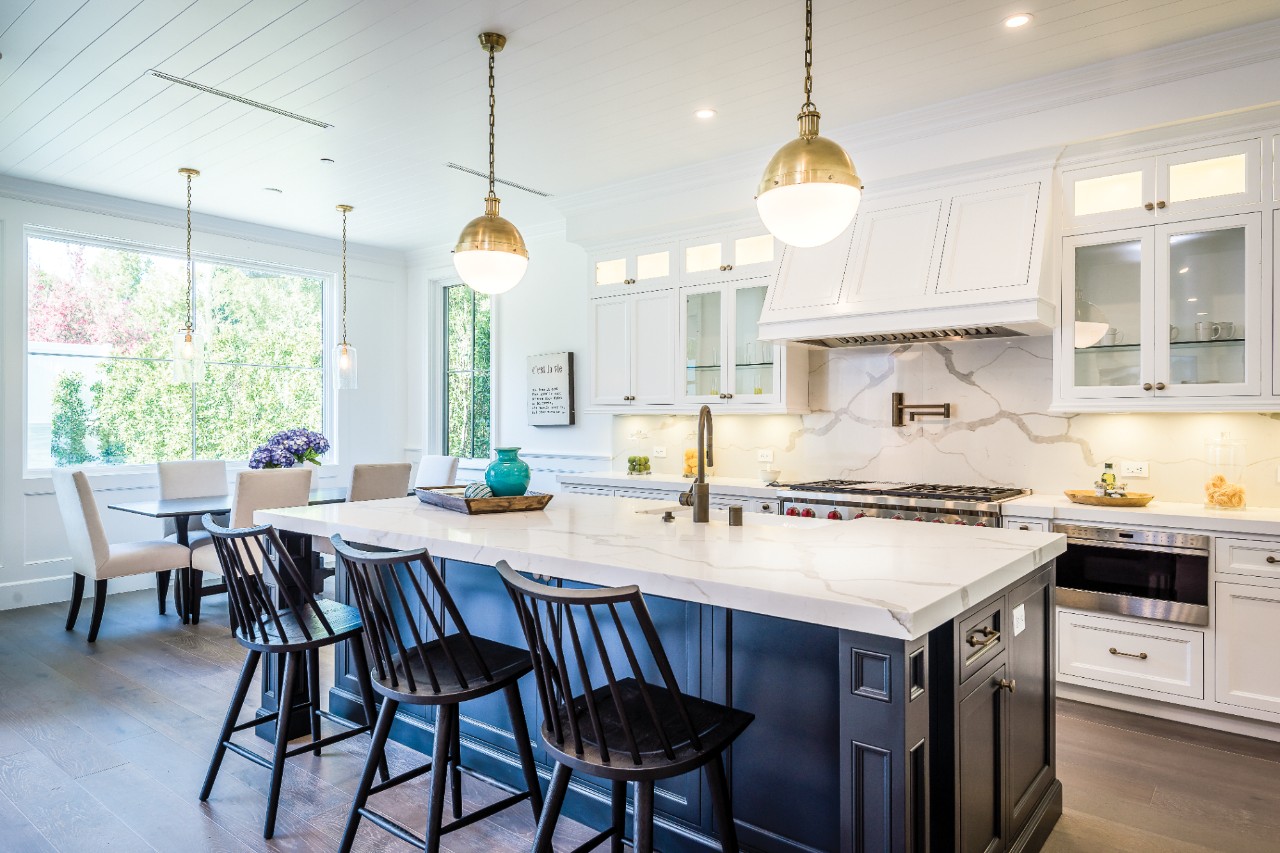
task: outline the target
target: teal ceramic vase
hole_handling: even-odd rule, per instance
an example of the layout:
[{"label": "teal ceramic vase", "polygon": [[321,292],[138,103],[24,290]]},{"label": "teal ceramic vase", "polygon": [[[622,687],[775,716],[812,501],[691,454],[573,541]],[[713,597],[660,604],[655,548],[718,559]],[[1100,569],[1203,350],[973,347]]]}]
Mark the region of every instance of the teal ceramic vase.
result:
[{"label": "teal ceramic vase", "polygon": [[532,477],[529,466],[518,457],[519,447],[496,448],[497,458],[490,463],[485,472],[485,480],[495,497],[504,497],[525,495]]}]

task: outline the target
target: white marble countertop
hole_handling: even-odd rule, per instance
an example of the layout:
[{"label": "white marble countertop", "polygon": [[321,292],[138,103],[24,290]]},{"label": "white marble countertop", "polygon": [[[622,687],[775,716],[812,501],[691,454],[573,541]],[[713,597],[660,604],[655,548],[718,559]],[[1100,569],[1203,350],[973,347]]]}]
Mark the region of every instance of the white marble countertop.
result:
[{"label": "white marble countertop", "polygon": [[1154,500],[1145,507],[1131,508],[1097,507],[1072,503],[1064,495],[1034,494],[1012,500],[1002,505],[1005,517],[1024,517],[1120,524],[1131,524],[1232,534],[1254,534],[1280,536],[1280,508],[1248,508],[1241,510],[1211,510],[1200,504]]},{"label": "white marble countertop", "polygon": [[[687,490],[693,480],[674,474],[652,474],[635,476],[622,472],[563,473],[558,475],[557,482],[620,488]],[[758,498],[777,499],[779,487],[765,484],[758,478],[742,478],[713,476],[706,478],[713,494],[739,495]]]},{"label": "white marble countertop", "polygon": [[679,506],[649,500],[558,494],[544,511],[468,516],[429,506],[410,498],[258,511],[254,521],[324,538],[336,532],[350,541],[395,548],[427,547],[437,557],[491,565],[504,558],[518,570],[605,586],[637,584],[644,593],[904,639],[919,637],[1064,552],[1064,535],[867,519],[850,522],[748,514],[745,527],[728,527],[725,511],[713,511],[710,524],[694,524],[686,514],[670,524],[660,519],[661,510]]}]

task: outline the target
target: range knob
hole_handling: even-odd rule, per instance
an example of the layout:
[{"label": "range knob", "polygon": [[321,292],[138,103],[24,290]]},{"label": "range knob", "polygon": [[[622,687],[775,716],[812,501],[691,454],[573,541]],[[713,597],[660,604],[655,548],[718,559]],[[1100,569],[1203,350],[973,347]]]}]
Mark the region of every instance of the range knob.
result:
[{"label": "range knob", "polygon": [[839,510],[832,509],[834,510],[828,511],[827,518],[831,520],[842,520],[843,516]]},{"label": "range knob", "polygon": [[940,517],[937,517],[933,519],[934,524],[935,523],[946,523],[944,518]]},{"label": "range knob", "polygon": [[977,521],[974,526],[977,527],[986,527],[988,526],[986,522],[982,521]]},{"label": "range knob", "polygon": [[966,523],[963,518],[957,518],[951,523],[958,525],[965,525]]},{"label": "range knob", "polygon": [[925,519],[921,516],[916,516],[913,520],[916,522],[923,522]]},{"label": "range knob", "polygon": [[800,516],[808,518],[815,518],[816,514],[814,510],[810,508],[806,508],[800,511]]},{"label": "range knob", "polygon": [[896,515],[892,516],[892,520],[904,520],[904,517],[900,514],[894,514]]},{"label": "range knob", "polygon": [[800,512],[797,507],[791,506],[786,511],[786,515],[791,516],[799,516]]},{"label": "range knob", "polygon": [[867,513],[860,511],[853,516],[853,519],[860,519],[866,517]]}]

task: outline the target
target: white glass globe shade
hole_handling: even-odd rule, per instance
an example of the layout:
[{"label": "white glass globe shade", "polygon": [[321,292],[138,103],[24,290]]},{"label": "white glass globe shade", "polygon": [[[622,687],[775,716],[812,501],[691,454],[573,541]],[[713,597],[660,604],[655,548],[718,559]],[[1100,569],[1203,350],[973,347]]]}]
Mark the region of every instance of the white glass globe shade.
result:
[{"label": "white glass globe shade", "polygon": [[489,250],[454,251],[453,260],[455,268],[464,283],[479,292],[489,294],[500,294],[508,291],[520,282],[528,266],[528,258],[515,253]]},{"label": "white glass globe shade", "polygon": [[846,184],[834,183],[802,183],[777,187],[760,194],[756,199],[758,211],[763,223],[770,233],[788,245],[800,248],[816,247],[830,242],[847,229],[856,214],[862,193],[860,189]]}]

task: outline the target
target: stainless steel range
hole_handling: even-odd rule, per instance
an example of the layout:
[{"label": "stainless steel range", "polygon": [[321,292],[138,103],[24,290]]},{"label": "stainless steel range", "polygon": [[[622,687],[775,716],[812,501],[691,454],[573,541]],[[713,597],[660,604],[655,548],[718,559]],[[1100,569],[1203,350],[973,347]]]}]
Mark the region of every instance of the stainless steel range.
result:
[{"label": "stainless steel range", "polygon": [[999,527],[1001,523],[1001,507],[1004,502],[1028,494],[1031,490],[1011,488],[870,481],[825,480],[813,482],[784,485],[779,493],[781,512],[787,515],[835,519],[852,519],[871,517],[920,522],[961,524],[979,527]]}]

